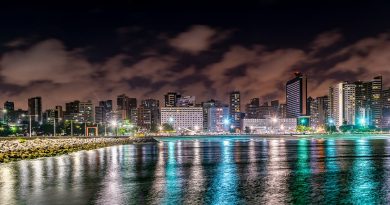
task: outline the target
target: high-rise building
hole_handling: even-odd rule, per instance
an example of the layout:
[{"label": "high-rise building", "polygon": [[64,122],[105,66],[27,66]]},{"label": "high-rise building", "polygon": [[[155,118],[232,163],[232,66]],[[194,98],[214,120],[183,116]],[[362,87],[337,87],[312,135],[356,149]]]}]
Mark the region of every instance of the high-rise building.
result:
[{"label": "high-rise building", "polygon": [[67,115],[76,114],[74,113],[79,113],[79,105],[80,101],[76,100],[77,101],[70,102],[65,104],[65,109],[66,107],[65,114]]},{"label": "high-rise building", "polygon": [[242,116],[241,109],[240,92],[238,91],[234,91],[230,93],[230,104],[229,102],[231,121],[231,125],[233,129],[237,132],[241,130],[241,120]]},{"label": "high-rise building", "polygon": [[59,105],[55,106],[55,118],[58,118],[59,122],[60,121],[64,120],[64,116],[63,107]]},{"label": "high-rise building", "polygon": [[131,111],[131,115],[130,119],[131,123],[135,124],[133,125],[138,125],[138,121],[139,109],[137,108],[133,108]]},{"label": "high-rise building", "polygon": [[12,122],[18,124],[28,124],[29,117],[26,115],[28,115],[28,111],[26,110],[18,109],[14,111],[15,118],[14,118]]},{"label": "high-rise building", "polygon": [[279,105],[278,116],[280,118],[285,118],[287,117],[286,104],[281,104]]},{"label": "high-rise building", "polygon": [[206,102],[202,102],[203,114],[203,131],[208,132],[218,132],[227,131],[229,130],[231,121],[229,113],[229,106],[222,103],[218,101],[212,99]]},{"label": "high-rise building", "polygon": [[307,102],[308,110],[307,115],[310,116],[312,115],[312,112],[310,111],[315,111],[316,113],[316,111],[312,109],[316,108],[317,105],[313,105],[311,104],[316,104],[315,99],[310,96],[307,98]]},{"label": "high-rise building", "polygon": [[164,95],[164,99],[165,99],[164,103],[165,107],[175,107],[177,106],[177,102],[180,97],[181,99],[181,94],[174,92],[168,92],[168,93]]},{"label": "high-rise building", "polygon": [[325,125],[328,121],[329,116],[328,109],[328,105],[329,99],[328,101],[328,96],[321,96],[316,98],[317,105],[318,117],[318,126],[325,127]]},{"label": "high-rise building", "polygon": [[332,126],[333,124],[337,127],[341,126],[343,123],[343,83],[339,83],[335,85],[334,85],[329,88],[329,111],[330,117],[329,121]]},{"label": "high-rise building", "polygon": [[369,93],[367,92],[372,89],[368,87],[371,87],[371,83],[369,82],[358,81],[354,83],[355,85],[355,122],[359,122],[359,119],[363,119],[367,120],[367,123],[369,123],[370,119],[371,108],[369,104],[371,102]]},{"label": "high-rise building", "polygon": [[208,117],[207,121],[208,123],[207,128],[208,128],[207,132],[225,132],[229,131],[230,128],[229,123],[229,106],[221,104],[213,107],[208,108]]},{"label": "high-rise building", "polygon": [[[113,115],[113,105],[112,100],[108,100],[104,101],[99,101],[99,106],[97,106],[102,108],[98,108],[100,113],[98,115],[98,111],[96,109],[95,111],[96,115],[100,118],[102,123],[106,123],[110,121]],[[97,122],[97,119],[96,120]]]},{"label": "high-rise building", "polygon": [[390,127],[390,88],[383,90],[382,95],[382,101],[383,109],[382,113],[383,117],[382,123],[382,127],[385,128],[389,129]]},{"label": "high-rise building", "polygon": [[210,100],[205,102],[202,102],[201,107],[202,105],[203,111],[203,131],[207,132],[209,129],[208,125],[209,108],[214,107],[218,104],[219,104],[219,102],[213,99]]},{"label": "high-rise building", "polygon": [[137,99],[135,98],[130,98],[124,94],[117,96],[117,108],[118,114],[120,114],[122,120],[130,119],[131,117],[131,111],[133,108],[137,108]]},{"label": "high-rise building", "polygon": [[344,105],[344,109],[343,113],[344,113],[343,119],[344,117],[344,122],[349,125],[355,125],[355,118],[356,120],[355,113],[356,115],[355,108],[355,89],[356,85],[351,83],[347,83],[343,84],[343,95]]},{"label": "high-rise building", "polygon": [[95,117],[94,113],[93,104],[91,101],[86,101],[88,102],[80,102],[79,105],[79,109],[78,118],[77,118],[79,122],[86,123],[93,123],[94,121],[94,117]]},{"label": "high-rise building", "polygon": [[356,115],[355,106],[355,89],[356,85],[348,82],[339,83],[330,87],[329,92],[329,112],[331,120],[335,122],[333,123],[338,127],[344,124],[350,125],[354,125],[356,120],[355,113]]},{"label": "high-rise building", "polygon": [[196,105],[196,100],[195,96],[183,96],[177,99],[177,101],[176,106],[181,107],[192,107]]},{"label": "high-rise building", "polygon": [[79,112],[79,105],[80,101],[76,100],[71,102],[65,103],[65,109],[64,116],[64,120],[76,120]]},{"label": "high-rise building", "polygon": [[161,124],[163,124],[167,123],[173,126],[173,128],[177,131],[198,131],[203,130],[203,108],[201,107],[162,107],[161,110]]},{"label": "high-rise building", "polygon": [[318,101],[315,99],[311,97],[308,97],[307,101],[307,105],[309,108],[309,110],[307,114],[310,116],[310,126],[315,129],[319,128],[320,127],[319,118],[319,112]]},{"label": "high-rise building", "polygon": [[4,109],[8,110],[7,111],[7,112],[10,111],[14,111],[14,102],[8,101],[7,100],[4,104]]},{"label": "high-rise building", "polygon": [[304,116],[307,115],[308,108],[307,105],[307,77],[300,73],[295,73],[296,77],[286,83],[286,106],[287,118],[296,118],[300,116]]},{"label": "high-rise building", "polygon": [[2,119],[7,122],[15,122],[14,104],[14,102],[8,101],[7,101],[4,104],[4,110],[2,114],[4,115]]},{"label": "high-rise building", "polygon": [[50,109],[46,110],[43,114],[43,119],[44,123],[53,124],[55,120],[57,124],[60,120],[56,115],[57,115],[57,113],[55,109]]},{"label": "high-rise building", "polygon": [[263,105],[259,106],[258,110],[258,114],[257,119],[264,119],[269,118],[274,116],[273,109],[273,107],[268,105],[268,103],[263,103]]},{"label": "high-rise building", "polygon": [[32,115],[32,120],[36,122],[42,122],[42,98],[38,96],[38,97],[29,98],[28,101],[28,114],[31,115]]},{"label": "high-rise building", "polygon": [[386,89],[384,89],[382,93],[382,102],[383,108],[388,109],[390,109],[390,88]]},{"label": "high-rise building", "polygon": [[158,126],[159,124],[160,126],[160,111],[159,106],[160,108],[159,100],[153,99],[146,99],[141,101],[141,105],[138,109],[137,121],[137,125],[142,128],[148,130],[152,130],[156,131]]},{"label": "high-rise building", "polygon": [[274,100],[270,102],[271,106],[271,115],[274,116],[278,116],[279,104],[279,100]]},{"label": "high-rise building", "polygon": [[249,104],[246,104],[245,111],[246,113],[245,118],[248,119],[254,119],[259,118],[259,106],[260,108],[259,98],[254,98],[252,99],[251,99]]},{"label": "high-rise building", "polygon": [[374,77],[372,81],[371,79],[371,85],[372,85],[370,90],[371,106],[372,120],[372,124],[377,127],[381,127],[382,113],[382,76],[376,76],[378,77]]},{"label": "high-rise building", "polygon": [[99,105],[100,106],[95,106],[95,122],[98,123],[103,123],[104,121],[104,107]]}]

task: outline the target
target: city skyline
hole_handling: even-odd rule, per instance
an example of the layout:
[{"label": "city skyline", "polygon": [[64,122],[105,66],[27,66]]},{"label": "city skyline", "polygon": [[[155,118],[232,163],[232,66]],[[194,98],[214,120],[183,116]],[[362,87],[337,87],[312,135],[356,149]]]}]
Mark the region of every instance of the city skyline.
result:
[{"label": "city skyline", "polygon": [[[254,97],[260,97],[262,102],[278,99],[283,103],[285,82],[292,77],[296,70],[308,75],[308,96],[321,96],[327,94],[329,86],[341,81],[350,81],[367,80],[379,75],[384,76],[384,88],[390,87],[390,81],[386,80],[390,73],[390,23],[385,19],[390,16],[385,6],[378,4],[367,6],[365,1],[360,1],[351,6],[349,1],[341,3],[321,1],[319,5],[305,1],[294,4],[283,1],[261,1],[254,5],[241,6],[234,11],[234,5],[227,3],[225,12],[217,12],[219,4],[213,3],[204,9],[200,4],[186,9],[176,10],[169,7],[174,3],[157,4],[149,10],[145,5],[128,3],[123,8],[119,5],[106,7],[98,4],[94,7],[83,7],[73,8],[69,5],[50,8],[31,5],[33,9],[25,9],[12,5],[3,7],[0,14],[10,20],[4,24],[6,33],[0,37],[0,77],[0,99],[4,101],[10,100],[15,102],[15,106],[26,109],[25,99],[34,96],[42,96],[45,109],[60,104],[78,99],[84,101],[91,100],[95,103],[101,100],[112,99],[123,93],[139,99],[153,98],[163,101],[161,94],[171,91],[176,91],[198,97],[197,101],[205,101],[212,98],[227,101],[229,91],[240,90],[243,103]],[[155,10],[161,6],[165,11]]]},{"label": "city skyline", "polygon": [[[254,99],[262,99],[258,102],[261,104],[267,103],[267,104],[271,103],[276,100],[281,104],[287,104],[286,99],[287,92],[286,87],[289,81],[284,82],[284,89],[282,92],[282,98],[267,99],[265,100],[260,98],[257,96],[244,96],[240,90],[232,90],[226,93],[223,100],[215,97],[207,98],[203,96],[195,96],[188,93],[182,93],[175,91],[169,91],[166,93],[159,93],[159,97],[155,98],[148,97],[144,98],[138,98],[130,95],[126,93],[117,94],[112,98],[105,98],[97,100],[93,100],[92,98],[88,98],[84,100],[74,98],[69,101],[59,101],[59,103],[52,106],[45,103],[45,100],[42,96],[44,95],[30,96],[23,101],[19,104],[11,99],[1,101],[4,105],[8,102],[14,102],[14,109],[28,110],[28,100],[30,99],[39,97],[42,105],[42,110],[54,109],[57,106],[61,106],[65,108],[67,103],[70,103],[75,101],[80,102],[91,102],[95,106],[99,106],[99,103],[105,101],[113,101],[117,102],[118,99],[124,97],[135,100],[135,106],[132,107],[138,107],[137,102],[139,99],[139,102],[150,99],[157,99],[160,103],[160,107],[168,107],[172,106],[176,107],[176,102],[174,105],[170,105],[164,104],[167,102],[172,103],[170,98],[166,98],[170,94],[177,94],[177,99],[184,97],[184,98],[191,97],[196,104],[192,103],[192,107],[196,105],[201,106],[201,104],[210,100],[214,100],[219,101],[223,103],[229,104],[230,98],[230,94],[236,92],[236,91],[240,93],[240,99],[247,99],[247,101],[241,100],[241,107],[249,103]],[[310,95],[310,90],[307,91],[307,95],[304,99],[321,97],[329,95],[329,89],[337,84],[341,84],[346,83],[353,84],[362,83],[374,79],[378,76],[374,76],[373,78],[369,79],[354,81],[342,80],[328,86],[325,93],[321,95],[317,96]],[[290,80],[295,80],[297,75],[301,75],[305,76],[306,80],[309,81],[309,78],[303,73],[294,73],[295,77],[291,76]],[[117,108],[115,109],[122,110],[115,102],[112,108]],[[390,87],[382,86],[383,91],[390,89]],[[305,109],[304,113],[308,112],[306,105],[304,105]],[[386,79],[384,79],[382,83],[386,86]],[[311,87],[309,83],[307,83],[307,87]],[[243,112],[244,110],[240,111]]]}]

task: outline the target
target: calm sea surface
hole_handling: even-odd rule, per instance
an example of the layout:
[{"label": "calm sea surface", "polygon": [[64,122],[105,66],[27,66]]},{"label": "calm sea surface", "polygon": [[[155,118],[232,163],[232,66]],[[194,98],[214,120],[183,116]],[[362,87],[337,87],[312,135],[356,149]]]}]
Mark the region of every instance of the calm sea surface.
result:
[{"label": "calm sea surface", "polygon": [[358,204],[390,204],[390,139],[353,138],[345,139],[300,139],[294,140],[250,138],[246,137],[225,137],[213,138],[199,137],[197,138],[166,138],[158,143],[116,146],[89,151],[84,151],[62,156],[22,161],[0,165],[0,204],[105,204],[109,205],[122,204],[289,204],[333,204],[337,203]]}]

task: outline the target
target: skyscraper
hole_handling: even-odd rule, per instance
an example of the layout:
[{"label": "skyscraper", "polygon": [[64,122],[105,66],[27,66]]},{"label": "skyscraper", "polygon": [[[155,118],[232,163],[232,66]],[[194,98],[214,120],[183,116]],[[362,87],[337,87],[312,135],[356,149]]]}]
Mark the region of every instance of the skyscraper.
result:
[{"label": "skyscraper", "polygon": [[295,78],[291,80],[286,83],[286,110],[287,118],[294,118],[307,115],[308,108],[307,107],[307,77],[300,73],[295,73]]},{"label": "skyscraper", "polygon": [[316,128],[320,127],[319,118],[319,108],[317,99],[311,98],[313,97],[308,97],[307,101],[308,109],[309,107],[309,112],[307,113],[310,117],[310,126],[313,128],[318,129]]},{"label": "skyscraper", "polygon": [[102,123],[104,122],[103,118],[104,120],[104,113],[103,109],[104,110],[103,106],[98,105],[100,106],[95,106],[95,122],[98,123]]},{"label": "skyscraper", "polygon": [[371,104],[372,118],[372,124],[377,127],[381,127],[382,113],[382,76],[376,76],[378,77],[374,77],[372,81],[371,79],[371,86],[372,84],[370,91]]},{"label": "skyscraper", "polygon": [[8,110],[7,111],[7,112],[10,111],[14,111],[14,102],[8,101],[7,100],[4,104],[4,109]]},{"label": "skyscraper", "polygon": [[316,98],[317,103],[318,117],[318,125],[324,127],[327,122],[327,121],[329,117],[328,108],[328,96],[321,96]]},{"label": "skyscraper", "polygon": [[180,97],[181,99],[181,95],[179,93],[173,92],[168,92],[168,93],[164,95],[165,103],[165,107],[175,107],[177,106],[177,102]]},{"label": "skyscraper", "polygon": [[229,108],[227,105],[223,105],[221,104],[216,106],[208,108],[208,117],[207,121],[208,123],[207,127],[209,132],[225,132],[229,131],[229,123],[226,123],[226,120],[228,120],[229,114]]},{"label": "skyscraper", "polygon": [[329,110],[330,118],[329,120],[331,125],[335,125],[337,127],[341,126],[343,123],[343,83],[339,83],[334,85],[329,88]]},{"label": "skyscraper", "polygon": [[[108,100],[104,101],[99,101],[99,106],[97,107],[102,107],[97,109],[101,109],[101,121],[104,123],[108,122],[112,117],[113,113],[112,114],[113,109],[113,105],[112,100]],[[97,111],[95,111],[96,113],[97,115]]]},{"label": "skyscraper", "polygon": [[355,118],[356,118],[355,122],[358,122],[360,118],[361,119],[366,119],[368,124],[370,117],[371,109],[368,103],[372,101],[368,99],[370,98],[368,91],[372,89],[368,88],[371,87],[371,83],[369,82],[358,81],[354,83],[355,85]]},{"label": "skyscraper", "polygon": [[356,85],[351,83],[346,82],[342,82],[334,85],[330,87],[329,92],[329,112],[331,120],[334,121],[334,126],[338,127],[344,124],[351,125],[355,125],[355,113],[356,115],[355,106],[355,89]]},{"label": "skyscraper", "polygon": [[137,99],[135,98],[130,98],[124,94],[117,96],[117,110],[121,116],[122,121],[123,120],[130,119],[131,117],[131,110],[135,108],[137,108]]},{"label": "skyscraper", "polygon": [[9,122],[15,122],[15,117],[16,119],[14,109],[14,103],[15,102],[7,101],[4,103],[4,107],[5,113],[1,113],[5,116],[3,116],[4,121]]},{"label": "skyscraper", "polygon": [[259,117],[259,106],[260,108],[259,98],[254,98],[252,99],[251,99],[249,104],[246,104],[245,110],[246,114],[245,118],[250,119],[255,119]]},{"label": "skyscraper", "polygon": [[60,121],[64,120],[64,116],[63,107],[59,105],[55,106],[55,118],[57,118],[57,121]]},{"label": "skyscraper", "polygon": [[78,112],[79,114],[79,105],[80,101],[76,100],[72,102],[65,103],[65,110],[66,108],[64,115],[64,119],[67,120],[75,120],[77,117]]},{"label": "skyscraper", "polygon": [[230,93],[230,101],[229,106],[230,110],[231,122],[232,128],[236,130],[237,131],[242,130],[240,129],[241,125],[241,121],[242,115],[241,111],[240,92],[238,91],[234,91]]},{"label": "skyscraper", "polygon": [[38,97],[29,98],[28,101],[28,113],[29,115],[33,115],[32,118],[35,122],[42,122],[42,98],[38,96]]},{"label": "skyscraper", "polygon": [[147,130],[157,131],[157,128],[160,123],[160,117],[159,100],[153,99],[146,99],[141,101],[141,105],[138,109],[138,113],[137,122],[138,126]]},{"label": "skyscraper", "polygon": [[79,107],[78,120],[79,122],[90,123],[94,122],[94,117],[95,117],[94,113],[93,104],[91,101],[86,101],[88,102],[81,102],[79,103]]},{"label": "skyscraper", "polygon": [[343,95],[344,105],[343,118],[347,125],[355,125],[355,113],[355,89],[356,85],[351,83],[346,83],[344,84],[343,85]]},{"label": "skyscraper", "polygon": [[389,129],[390,127],[390,88],[383,90],[382,95],[382,99],[383,109],[382,113],[383,117],[382,123],[382,127],[387,128]]},{"label": "skyscraper", "polygon": [[196,104],[196,100],[195,96],[183,96],[179,98],[178,97],[176,104],[176,106],[181,107],[188,107],[195,106]]},{"label": "skyscraper", "polygon": [[208,126],[209,125],[208,121],[209,117],[208,118],[209,114],[209,108],[214,107],[218,104],[219,104],[219,102],[213,99],[210,100],[205,102],[202,102],[203,114],[203,128],[205,132],[206,132],[210,130]]},{"label": "skyscraper", "polygon": [[279,106],[278,113],[278,117],[281,118],[287,118],[286,104],[280,104]]}]

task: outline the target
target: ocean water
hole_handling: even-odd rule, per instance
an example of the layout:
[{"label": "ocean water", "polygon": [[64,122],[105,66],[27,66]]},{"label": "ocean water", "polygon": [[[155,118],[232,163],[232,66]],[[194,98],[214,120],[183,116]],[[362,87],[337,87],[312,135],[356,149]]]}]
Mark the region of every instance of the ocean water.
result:
[{"label": "ocean water", "polygon": [[256,137],[215,137],[196,136],[176,138],[161,138],[158,143],[115,146],[89,151],[83,151],[61,156],[14,162],[0,165],[0,204],[110,204],[237,204],[390,204],[390,138],[376,137],[321,138],[296,139],[267,139]]}]

